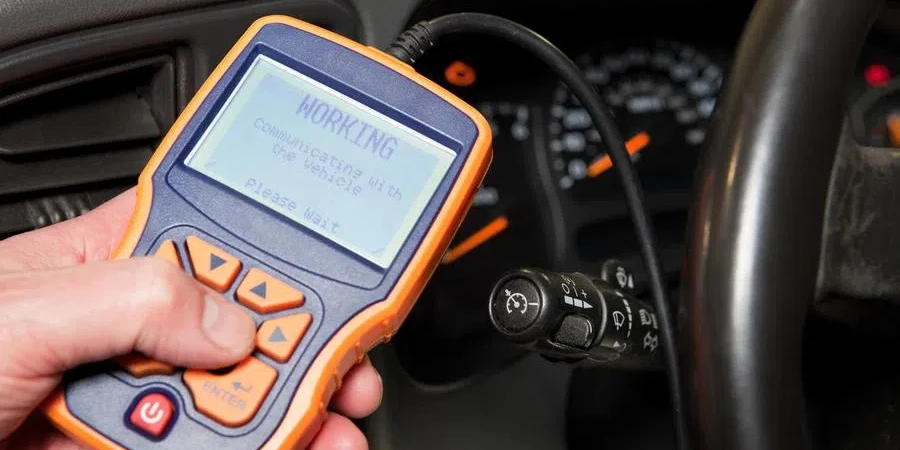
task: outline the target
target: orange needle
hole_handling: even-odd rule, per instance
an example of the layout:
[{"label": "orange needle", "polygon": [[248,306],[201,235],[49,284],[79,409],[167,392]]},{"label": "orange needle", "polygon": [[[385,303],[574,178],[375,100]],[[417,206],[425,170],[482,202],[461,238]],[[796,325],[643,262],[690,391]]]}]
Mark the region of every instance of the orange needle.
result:
[{"label": "orange needle", "polygon": [[[628,140],[625,144],[627,152],[632,155],[644,149],[650,142],[650,136],[645,132],[640,132]],[[608,170],[612,167],[612,163],[611,158],[607,155],[605,155],[591,163],[587,170],[587,177],[596,177]]]},{"label": "orange needle", "polygon": [[446,252],[442,260],[442,264],[448,264],[455,261],[471,251],[485,243],[509,227],[509,222],[506,216],[499,216],[477,231],[457,245]]},{"label": "orange needle", "polygon": [[892,113],[887,118],[887,127],[889,132],[890,140],[894,146],[900,146],[900,114]]}]

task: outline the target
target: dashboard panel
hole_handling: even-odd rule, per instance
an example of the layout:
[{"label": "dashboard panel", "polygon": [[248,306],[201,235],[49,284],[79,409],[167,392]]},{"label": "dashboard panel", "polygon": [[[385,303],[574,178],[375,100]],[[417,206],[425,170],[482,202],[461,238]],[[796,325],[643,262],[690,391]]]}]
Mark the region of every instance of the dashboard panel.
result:
[{"label": "dashboard panel", "polygon": [[[750,0],[379,0],[169,0],[72,2],[0,0],[0,68],[0,148],[0,237],[79,215],[129,186],[166,129],[227,48],[255,17],[274,12],[310,20],[378,48],[384,48],[410,23],[452,12],[477,11],[509,17],[538,31],[576,60],[612,108],[624,135],[630,139],[675,302],[696,161],[706,147],[706,131],[716,120],[716,96],[728,86],[728,74],[741,32],[754,2]],[[639,289],[643,278],[638,246],[615,174],[604,160],[604,146],[586,123],[583,112],[543,64],[511,45],[484,36],[454,36],[442,41],[418,63],[416,68],[477,107],[490,120],[495,136],[495,160],[471,211],[434,277],[392,344],[371,353],[385,380],[385,404],[366,425],[372,449],[421,448],[421,441],[438,450],[463,448],[582,449],[602,447],[667,448],[671,440],[663,375],[608,371],[573,371],[565,365],[543,364],[494,336],[485,306],[490,286],[507,268],[529,266],[596,272],[606,258],[621,258],[634,269]],[[847,95],[847,119],[858,143],[877,147],[900,147],[900,1],[889,0],[863,52]],[[67,146],[15,156],[9,153],[10,143],[22,146],[53,136],[42,129],[85,131],[53,139]],[[118,132],[100,136],[95,128],[73,126],[69,117],[114,119],[103,128]],[[37,134],[9,133],[9,124],[33,124],[14,129]],[[40,184],[26,195],[15,190]],[[645,428],[633,428],[636,415]]]},{"label": "dashboard panel", "polygon": [[[416,63],[418,70],[478,108],[493,126],[495,159],[470,213],[451,244],[450,250],[395,344],[402,355],[408,353],[407,370],[426,381],[439,382],[464,377],[472,365],[489,361],[501,364],[517,354],[493,338],[483,305],[493,282],[511,267],[533,266],[598,273],[604,260],[617,257],[633,267],[639,290],[644,280],[638,245],[617,176],[585,111],[544,64],[515,46],[492,37],[463,35],[446,37]],[[431,2],[416,13],[410,22],[456,11],[488,12],[510,18],[537,30],[573,58],[608,103],[628,144],[657,228],[663,264],[675,290],[681,263],[684,231],[693,182],[693,172],[714,112],[717,95],[724,86],[732,55],[750,7],[693,7],[567,8],[565,2],[550,8],[546,2]]]},{"label": "dashboard panel", "polygon": [[[693,183],[693,170],[735,46],[748,10],[737,8],[672,8],[592,9],[580,12],[559,8],[490,8],[490,2],[477,9],[504,15],[532,27],[560,47],[578,63],[612,109],[622,133],[637,147],[633,157],[652,210],[662,214],[685,209]],[[592,263],[608,257],[624,257],[623,248],[603,249],[572,242],[572,237],[597,224],[627,219],[618,181],[605,155],[605,147],[584,111],[542,63],[510,45],[485,36],[459,36],[442,42],[418,64],[419,69],[480,108],[494,122],[499,140],[495,146],[498,157],[511,153],[532,161],[522,172],[499,160],[491,170],[534,180],[530,185],[548,203],[562,205],[558,211],[548,206],[537,212],[546,231],[565,230],[566,238],[556,236],[545,243],[552,263],[590,271]],[[466,63],[479,74],[472,86],[459,87],[447,81],[444,72],[455,60]]]},{"label": "dashboard panel", "polygon": [[[414,406],[406,421],[383,429],[396,430],[391,436],[413,433],[405,442],[418,443],[421,435],[447,436],[430,445],[436,448],[472,448],[585,449],[602,447],[672,448],[671,423],[663,375],[575,368],[566,382],[547,377],[508,346],[493,336],[484,306],[491,282],[508,267],[535,265],[563,270],[597,271],[602,260],[614,257],[626,260],[641,278],[637,244],[616,177],[603,163],[603,143],[596,141],[578,108],[542,64],[513,47],[489,38],[457,36],[441,42],[416,67],[477,107],[489,118],[496,134],[495,159],[479,198],[450,248],[478,241],[453,255],[439,269],[393,345],[399,364],[416,387],[402,392],[408,400],[385,415],[393,421]],[[427,2],[409,22],[457,11],[487,11],[522,22],[548,37],[581,65],[612,108],[626,138],[648,135],[633,141],[634,159],[655,224],[661,253],[676,303],[688,210],[693,193],[694,168],[701,152],[718,151],[705,145],[705,131],[718,120],[714,98],[728,86],[728,73],[752,2],[729,2],[724,6],[688,1],[521,1],[511,2],[445,0]],[[893,147],[892,115],[900,111],[894,80],[900,69],[900,12],[881,19],[862,52],[853,82],[847,88],[847,118],[859,143]],[[554,390],[562,386],[568,393],[563,422]],[[441,425],[429,428],[425,416],[435,414]],[[546,436],[555,436],[563,426],[566,436],[548,444]],[[461,68],[470,74],[456,77],[450,68]],[[842,396],[829,385],[828,397]],[[445,409],[465,414],[440,414]],[[465,395],[467,402],[450,400]],[[419,404],[440,406],[415,409]],[[870,434],[881,436],[877,425]],[[472,82],[453,83],[459,77]]]},{"label": "dashboard panel", "polygon": [[900,77],[896,77],[900,72],[900,45],[889,36],[876,32],[870,36],[868,44],[861,53],[852,83],[849,89],[848,106],[848,122],[854,138],[858,144],[876,147],[900,147]]},{"label": "dashboard panel", "polygon": [[[58,26],[20,18],[58,13],[56,2],[40,1],[12,9],[7,21],[14,33],[0,43],[4,51],[6,92],[0,107],[22,100],[18,86],[33,87],[46,79],[57,87],[56,71],[67,77],[83,67],[102,72],[122,61],[149,55],[150,66],[177,67],[177,77],[159,69],[135,83],[130,75],[116,85],[104,81],[102,95],[131,98],[136,88],[150,104],[143,112],[155,130],[139,137],[110,135],[111,144],[90,140],[82,155],[61,157],[53,151],[13,160],[6,166],[17,169],[49,159],[39,170],[59,184],[40,186],[40,202],[7,193],[0,202],[0,221],[15,222],[14,232],[20,232],[21,212],[35,210],[34,227],[79,214],[131,184],[156,141],[222,53],[253,16],[271,12],[287,13],[315,21],[382,49],[408,24],[447,13],[465,11],[493,13],[521,22],[544,35],[578,62],[610,106],[634,153],[634,159],[657,230],[664,268],[676,293],[696,160],[705,147],[706,131],[715,118],[716,96],[728,85],[728,70],[753,1],[715,2],[707,0],[517,0],[276,0],[232,5],[228,0],[156,1],[120,10],[105,0],[90,8],[67,7],[68,20]],[[451,245],[451,249],[395,344],[413,353],[410,371],[426,380],[450,380],[465,376],[487,360],[503,364],[517,354],[492,338],[484,303],[493,281],[509,268],[530,265],[595,273],[606,258],[621,258],[634,269],[639,288],[643,278],[638,246],[616,176],[604,156],[604,145],[587,122],[583,111],[541,62],[509,44],[485,36],[453,36],[443,40],[419,62],[416,68],[480,109],[491,122],[495,135],[495,161],[470,213]],[[867,146],[900,147],[900,2],[890,0],[863,52],[847,97],[848,120],[856,140]],[[58,104],[41,99],[27,108],[91,110],[119,103],[79,103],[82,95],[61,95]],[[129,37],[87,46],[84,40],[94,26],[126,30]],[[51,44],[61,56],[35,58],[35,49]],[[26,108],[0,114],[0,122],[14,123]],[[463,68],[473,80],[461,83],[449,68]],[[80,89],[86,98],[99,96],[92,84]],[[122,168],[104,154],[107,150],[118,152]],[[85,181],[66,179],[83,166]],[[22,185],[8,175],[7,190]],[[126,26],[143,25],[146,36]],[[72,42],[71,52],[59,47],[62,42]],[[147,26],[149,19],[166,25]],[[159,87],[170,78],[171,89]],[[166,94],[165,105],[154,97]]]},{"label": "dashboard panel", "polygon": [[[516,353],[491,337],[483,300],[494,281],[509,267],[536,266],[598,273],[605,259],[621,259],[633,268],[639,290],[643,289],[644,275],[636,239],[617,177],[605,153],[605,147],[583,109],[542,63],[514,46],[489,36],[447,36],[417,63],[417,69],[478,108],[490,120],[495,136],[495,159],[472,210],[451,245],[451,249],[396,343],[402,355],[408,351],[407,370],[422,379],[438,382],[465,376],[474,365],[511,359]],[[715,151],[704,146],[708,128],[715,119],[717,95],[728,85],[727,77],[743,26],[754,3],[743,1],[722,6],[710,3],[610,2],[603,3],[571,2],[434,1],[424,4],[412,17],[409,23],[451,12],[470,11],[493,13],[516,20],[541,33],[578,63],[611,109],[628,146],[645,191],[645,199],[656,226],[663,265],[676,297],[695,166],[702,151]],[[900,77],[900,47],[889,32],[875,30],[861,56],[854,81],[847,91],[848,119],[856,137],[862,144],[881,146],[900,145]],[[424,348],[441,349],[434,358],[423,357]]]}]

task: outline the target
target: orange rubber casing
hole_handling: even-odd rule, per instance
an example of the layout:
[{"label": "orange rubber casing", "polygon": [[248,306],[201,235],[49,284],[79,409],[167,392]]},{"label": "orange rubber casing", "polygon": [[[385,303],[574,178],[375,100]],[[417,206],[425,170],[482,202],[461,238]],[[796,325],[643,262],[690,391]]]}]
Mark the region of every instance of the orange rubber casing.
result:
[{"label": "orange rubber casing", "polygon": [[[439,96],[473,120],[478,129],[478,137],[446,200],[397,283],[387,298],[357,313],[318,353],[303,379],[279,425],[262,450],[285,450],[305,447],[310,443],[325,419],[327,406],[333,394],[340,387],[342,376],[372,348],[390,339],[406,317],[437,266],[472,202],[492,159],[490,126],[478,111],[441,87],[418,73],[411,67],[376,49],[368,47],[337,34],[286,16],[268,16],[255,21],[211,74],[171,128],[140,175],[137,188],[137,204],[125,234],[113,257],[119,259],[131,257],[147,223],[153,198],[152,177],[204,100],[219,82],[226,71],[262,28],[271,24],[284,24],[319,36],[370,58],[411,80]],[[64,394],[61,387],[43,403],[42,409],[52,423],[73,439],[91,448],[107,450],[126,450],[76,418],[67,407]]]}]

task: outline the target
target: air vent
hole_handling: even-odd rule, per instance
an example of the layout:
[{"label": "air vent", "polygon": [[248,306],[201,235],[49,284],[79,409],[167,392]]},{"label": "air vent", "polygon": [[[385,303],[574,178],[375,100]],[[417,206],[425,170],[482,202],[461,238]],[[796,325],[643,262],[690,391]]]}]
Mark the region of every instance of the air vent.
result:
[{"label": "air vent", "polygon": [[80,213],[109,197],[119,187],[123,188],[132,184],[161,138],[174,121],[176,113],[175,66],[173,58],[167,55],[158,55],[96,68],[28,87],[6,95],[0,94],[0,222],[0,237],[21,231],[54,223]]}]

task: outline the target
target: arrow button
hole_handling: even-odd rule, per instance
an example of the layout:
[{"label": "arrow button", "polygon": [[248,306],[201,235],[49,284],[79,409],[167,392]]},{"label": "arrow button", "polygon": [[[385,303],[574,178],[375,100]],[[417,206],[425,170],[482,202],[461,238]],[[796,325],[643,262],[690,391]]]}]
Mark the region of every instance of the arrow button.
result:
[{"label": "arrow button", "polygon": [[226,291],[232,284],[241,268],[241,263],[238,259],[221,249],[206,242],[195,236],[189,236],[186,240],[186,244],[195,276],[201,282],[220,292]]},{"label": "arrow button", "polygon": [[281,329],[281,327],[276,325],[273,331],[269,337],[268,340],[269,343],[280,343],[287,342],[287,339]]},{"label": "arrow button", "polygon": [[276,361],[283,363],[289,360],[304,336],[312,320],[311,315],[304,313],[272,319],[263,323],[257,334],[256,344],[259,351]]},{"label": "arrow button", "polygon": [[267,296],[266,282],[264,281],[259,284],[251,289],[250,288],[250,292],[262,298],[266,298]]},{"label": "arrow button", "polygon": [[237,296],[240,303],[262,314],[270,313],[298,307],[304,303],[304,296],[302,292],[268,274],[257,268],[252,268],[238,287]]},{"label": "arrow button", "polygon": [[175,243],[171,240],[167,240],[160,244],[154,255],[156,257],[170,262],[180,269],[182,269],[182,263]]},{"label": "arrow button", "polygon": [[168,375],[174,373],[175,369],[171,365],[154,360],[138,353],[132,353],[113,358],[114,362],[123,368],[129,374],[137,378],[141,378],[153,375]]},{"label": "arrow button", "polygon": [[211,271],[218,269],[220,267],[226,263],[226,260],[219,256],[215,254],[211,254],[210,257],[210,264],[209,266]]}]

